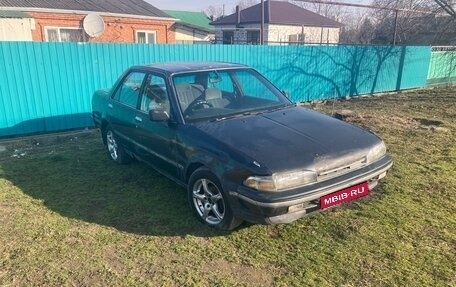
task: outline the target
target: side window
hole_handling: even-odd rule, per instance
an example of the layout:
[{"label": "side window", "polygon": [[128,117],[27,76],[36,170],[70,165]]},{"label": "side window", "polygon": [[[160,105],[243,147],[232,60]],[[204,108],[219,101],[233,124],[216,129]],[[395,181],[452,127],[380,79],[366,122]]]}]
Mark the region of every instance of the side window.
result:
[{"label": "side window", "polygon": [[123,104],[136,108],[142,83],[146,74],[142,72],[132,72],[126,77],[120,85],[113,98]]},{"label": "side window", "polygon": [[158,109],[165,110],[170,116],[170,105],[167,88],[166,87],[166,83],[164,78],[160,76],[150,74],[147,75],[143,94],[141,99],[140,110],[148,113],[151,110]]}]

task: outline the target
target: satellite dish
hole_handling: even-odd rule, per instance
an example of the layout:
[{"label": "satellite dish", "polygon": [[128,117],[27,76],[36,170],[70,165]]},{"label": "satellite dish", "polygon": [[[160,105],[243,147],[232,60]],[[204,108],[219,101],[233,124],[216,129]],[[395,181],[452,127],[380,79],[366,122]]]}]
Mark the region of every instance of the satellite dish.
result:
[{"label": "satellite dish", "polygon": [[88,36],[93,37],[97,37],[103,34],[105,28],[105,24],[103,19],[102,18],[102,17],[97,14],[92,13],[85,16],[85,17],[83,21],[83,26],[84,30]]}]

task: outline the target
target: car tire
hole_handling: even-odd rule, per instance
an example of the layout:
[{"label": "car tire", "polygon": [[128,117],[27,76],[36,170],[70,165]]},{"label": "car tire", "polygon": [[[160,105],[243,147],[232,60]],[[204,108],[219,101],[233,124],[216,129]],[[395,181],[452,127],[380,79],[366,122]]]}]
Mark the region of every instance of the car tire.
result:
[{"label": "car tire", "polygon": [[243,221],[234,216],[232,211],[226,194],[223,190],[217,177],[207,168],[198,168],[190,177],[188,187],[188,199],[192,210],[196,217],[203,223],[220,230],[232,230],[239,226]]},{"label": "car tire", "polygon": [[126,164],[131,162],[132,161],[132,157],[128,154],[122,146],[117,139],[117,138],[111,128],[108,126],[103,133],[109,158],[119,164]]}]

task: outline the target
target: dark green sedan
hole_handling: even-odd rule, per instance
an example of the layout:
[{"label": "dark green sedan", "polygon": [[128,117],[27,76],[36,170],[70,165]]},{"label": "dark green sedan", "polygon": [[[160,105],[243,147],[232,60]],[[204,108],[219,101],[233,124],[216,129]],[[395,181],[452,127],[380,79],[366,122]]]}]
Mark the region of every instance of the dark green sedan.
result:
[{"label": "dark green sedan", "polygon": [[134,159],[144,161],[164,175],[187,187],[189,203],[196,217],[204,223],[220,229],[231,230],[240,225],[244,220],[255,223],[271,224],[288,223],[315,211],[332,207],[368,195],[392,165],[392,159],[386,152],[385,144],[378,136],[369,131],[294,104],[277,88],[264,77],[252,68],[236,64],[212,62],[188,62],[184,63],[168,63],[130,67],[119,79],[111,89],[96,91],[93,97],[93,120],[100,130],[110,158],[117,163],[124,164]]}]

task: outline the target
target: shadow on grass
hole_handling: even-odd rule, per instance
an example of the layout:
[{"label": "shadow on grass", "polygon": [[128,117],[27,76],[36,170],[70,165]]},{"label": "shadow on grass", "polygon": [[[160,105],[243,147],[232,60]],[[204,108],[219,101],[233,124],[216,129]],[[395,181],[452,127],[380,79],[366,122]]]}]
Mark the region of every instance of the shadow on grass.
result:
[{"label": "shadow on grass", "polygon": [[109,160],[97,133],[86,138],[73,141],[66,140],[65,142],[51,146],[43,146],[35,147],[22,158],[9,158],[0,159],[0,177],[7,179],[29,196],[42,201],[44,206],[57,213],[66,217],[115,228],[121,231],[138,234],[164,236],[181,236],[190,235],[207,237],[225,235],[230,233],[210,228],[199,222],[193,215],[188,204],[185,189],[166,178],[144,164],[136,162],[129,165],[120,166]]}]

